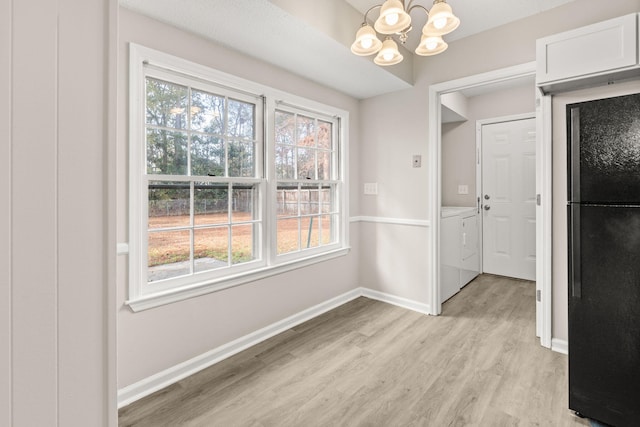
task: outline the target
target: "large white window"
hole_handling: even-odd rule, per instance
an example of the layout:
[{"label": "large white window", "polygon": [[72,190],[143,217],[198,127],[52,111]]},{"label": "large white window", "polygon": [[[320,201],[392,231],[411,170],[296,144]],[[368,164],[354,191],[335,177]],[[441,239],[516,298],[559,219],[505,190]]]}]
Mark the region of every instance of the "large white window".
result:
[{"label": "large white window", "polygon": [[135,311],[217,290],[344,254],[348,250],[345,173],[347,113],[233,77],[163,53],[131,44],[130,61],[130,287],[129,304]]}]

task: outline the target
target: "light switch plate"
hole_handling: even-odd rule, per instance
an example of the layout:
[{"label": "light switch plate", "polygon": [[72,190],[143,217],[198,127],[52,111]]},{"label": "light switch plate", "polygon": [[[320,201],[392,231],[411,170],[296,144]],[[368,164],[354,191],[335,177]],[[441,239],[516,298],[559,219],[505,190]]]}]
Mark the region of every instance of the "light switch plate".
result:
[{"label": "light switch plate", "polygon": [[469,185],[458,185],[458,194],[463,195],[465,195],[469,193],[468,186]]},{"label": "light switch plate", "polygon": [[421,155],[413,155],[412,160],[412,164],[414,168],[420,168],[421,166]]}]

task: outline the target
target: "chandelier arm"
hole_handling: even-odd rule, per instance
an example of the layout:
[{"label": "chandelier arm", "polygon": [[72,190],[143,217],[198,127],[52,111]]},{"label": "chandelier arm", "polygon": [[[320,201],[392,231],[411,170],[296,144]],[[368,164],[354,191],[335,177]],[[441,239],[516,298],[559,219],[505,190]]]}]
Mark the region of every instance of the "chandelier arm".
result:
[{"label": "chandelier arm", "polygon": [[382,6],[382,4],[378,4],[380,5],[375,5],[368,9],[364,15],[364,20],[363,25],[368,24],[367,18],[368,20],[368,14],[373,10],[377,8],[381,8]]},{"label": "chandelier arm", "polygon": [[413,9],[418,8],[419,8],[423,9],[425,13],[429,16],[429,12],[430,12],[427,8],[419,4],[411,5],[412,2],[410,2],[409,4],[409,8],[405,11],[408,13],[410,13]]}]

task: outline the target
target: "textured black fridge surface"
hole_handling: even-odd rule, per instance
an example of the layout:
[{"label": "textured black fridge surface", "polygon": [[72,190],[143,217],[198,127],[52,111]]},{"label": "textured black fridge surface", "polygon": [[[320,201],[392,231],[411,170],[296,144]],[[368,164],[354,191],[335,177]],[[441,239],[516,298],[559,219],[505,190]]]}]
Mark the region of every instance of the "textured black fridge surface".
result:
[{"label": "textured black fridge surface", "polygon": [[569,407],[588,417],[617,427],[640,426],[640,94],[567,105],[568,132],[569,260]]},{"label": "textured black fridge surface", "polygon": [[580,412],[589,417],[617,426],[640,426],[640,211],[640,207],[622,207],[580,206],[581,237],[581,259],[580,264],[582,281],[581,298],[569,297],[569,350],[570,408]]},{"label": "textured black fridge surface", "polygon": [[567,108],[579,107],[580,146],[579,150],[580,160],[580,194],[582,203],[620,203],[635,204],[640,203],[640,93],[571,105]]}]

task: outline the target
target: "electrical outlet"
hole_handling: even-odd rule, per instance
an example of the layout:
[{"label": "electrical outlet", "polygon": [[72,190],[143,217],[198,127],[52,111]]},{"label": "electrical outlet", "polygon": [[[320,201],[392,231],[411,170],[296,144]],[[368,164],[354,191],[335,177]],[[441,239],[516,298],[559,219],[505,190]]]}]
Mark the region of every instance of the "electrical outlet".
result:
[{"label": "electrical outlet", "polygon": [[465,195],[469,193],[468,186],[469,185],[458,185],[458,194],[463,195]]},{"label": "electrical outlet", "polygon": [[365,183],[364,186],[364,194],[367,195],[376,195],[378,194],[377,183]]},{"label": "electrical outlet", "polygon": [[416,168],[420,168],[421,166],[421,155],[413,155],[412,162],[413,167]]}]

